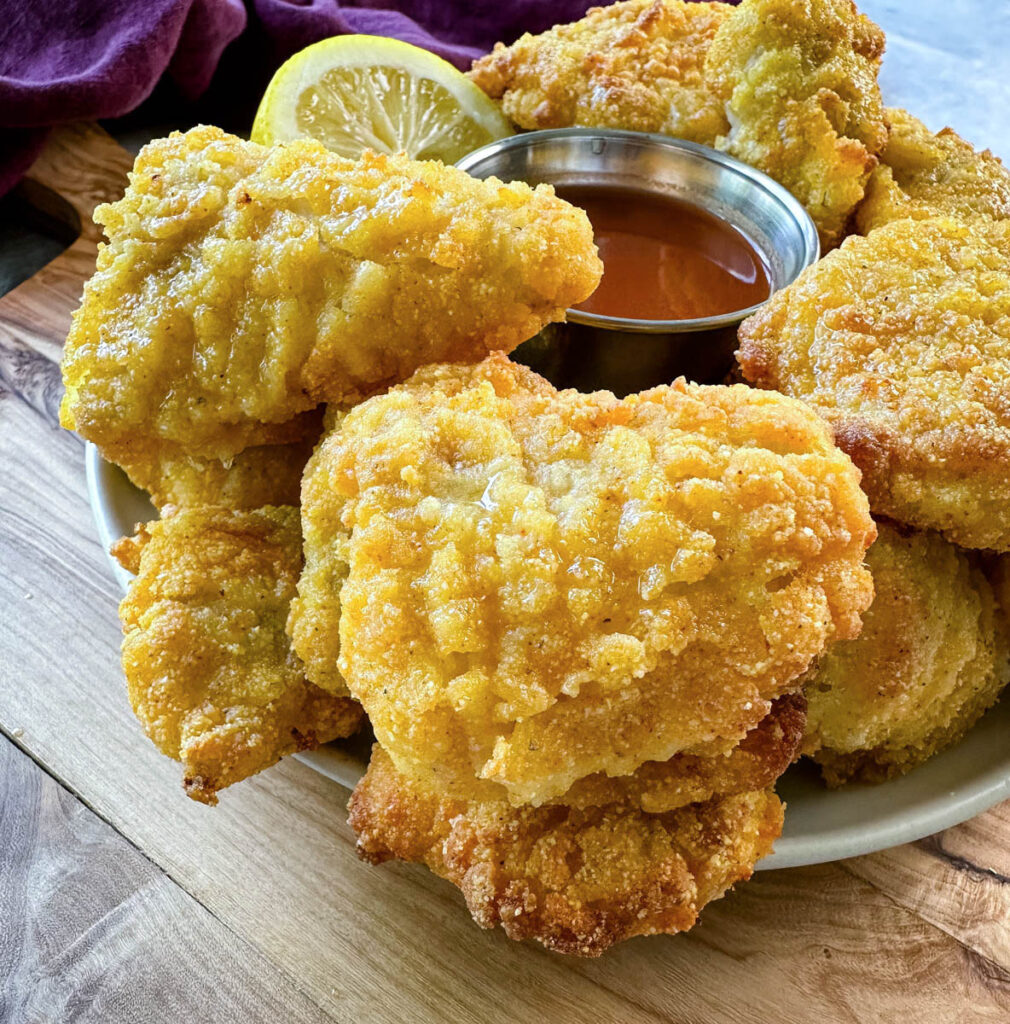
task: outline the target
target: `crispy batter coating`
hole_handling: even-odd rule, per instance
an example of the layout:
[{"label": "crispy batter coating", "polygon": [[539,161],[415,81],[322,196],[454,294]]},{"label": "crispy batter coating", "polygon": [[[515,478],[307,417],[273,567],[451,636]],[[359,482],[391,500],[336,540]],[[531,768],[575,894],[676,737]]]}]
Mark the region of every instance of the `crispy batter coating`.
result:
[{"label": "crispy batter coating", "polygon": [[992,588],[998,611],[1004,621],[1006,627],[1010,632],[1010,556],[1006,555],[990,556],[983,557],[983,569]]},{"label": "crispy batter coating", "polygon": [[294,443],[258,446],[245,449],[227,462],[193,455],[163,456],[147,467],[133,466],[132,481],[149,492],[156,507],[161,511],[171,508],[202,506],[219,506],[237,510],[255,509],[267,505],[295,505],[299,503],[302,472],[317,438],[311,437]]},{"label": "crispy batter coating", "polygon": [[422,863],[460,889],[476,922],[485,929],[500,924],[512,940],[536,939],[555,952],[596,957],[616,942],[639,935],[678,932],[692,927],[704,905],[722,896],[734,883],[750,877],[755,862],[769,852],[782,827],[782,805],[771,791],[739,794],[685,807],[667,814],[650,815],[622,805],[576,810],[560,806],[511,808],[506,800],[466,803],[431,794],[400,773],[377,744],[368,771],[350,799],[350,822],[357,834],[359,855],[375,864],[393,858]]},{"label": "crispy batter coating", "polygon": [[[726,752],[716,743],[708,753],[702,747],[692,754],[678,753],[665,762],[648,761],[640,765],[632,774],[612,777],[599,773],[580,778],[565,793],[550,800],[546,804],[582,809],[620,803],[652,814],[666,813],[689,804],[705,802],[717,796],[729,796],[769,788],[799,755],[806,724],[806,698],[799,692],[774,700],[770,712],[734,747]],[[496,783],[475,781],[467,798],[489,802],[507,799],[507,789]]]},{"label": "crispy batter coating", "polygon": [[645,762],[630,775],[614,777],[597,774],[580,779],[562,796],[550,801],[578,809],[620,803],[654,814],[668,812],[688,804],[704,802],[716,796],[728,796],[770,788],[797,756],[806,725],[806,699],[798,693],[775,700],[768,715],[728,753],[700,754],[678,754],[665,762]]},{"label": "crispy batter coating", "polygon": [[818,227],[823,246],[828,249],[844,236],[847,220],[862,197],[866,182],[887,139],[887,130],[877,78],[885,37],[879,28],[856,10],[851,0],[745,0],[720,26],[706,57],[705,80],[725,105],[731,129],[717,144],[732,155],[770,175],[791,191],[805,206]]},{"label": "crispy batter coating", "polygon": [[878,781],[904,773],[958,740],[994,701],[1010,676],[1006,625],[995,604],[992,588],[971,558],[933,532],[903,533],[881,522],[878,539],[867,555],[877,595],[865,618],[861,636],[835,645],[821,660],[808,682],[809,720],[805,748],[815,756],[829,785],[838,785],[850,779]]},{"label": "crispy batter coating", "polygon": [[543,803],[592,772],[627,775],[645,761],[664,761],[679,752],[730,750],[768,713],[771,701],[797,687],[796,680],[831,639],[855,635],[873,589],[861,559],[875,532],[856,473],[821,420],[804,405],[768,392],[677,383],[619,401],[608,393],[557,392],[542,377],[494,355],[475,367],[437,366],[419,371],[410,382],[351,410],[312,456],[302,489],[306,563],[289,627],[310,679],[323,687],[347,684],[369,713],[378,738],[401,770],[455,795],[471,796],[475,778],[505,785],[513,802]]},{"label": "crispy batter coating", "polygon": [[864,234],[885,223],[908,217],[923,219],[940,215],[966,221],[981,217],[997,219],[1010,218],[1010,173],[989,149],[980,153],[948,127],[934,134],[920,121],[905,110],[889,108],[885,113],[890,126],[888,142],[881,156],[881,164],[871,173],[865,196],[856,213],[856,228]]},{"label": "crispy batter coating", "polygon": [[492,97],[501,100],[503,112],[522,128],[532,129],[578,125],[658,132],[720,147],[780,181],[802,201],[817,224],[826,249],[840,241],[888,135],[877,78],[885,38],[878,27],[857,12],[851,0],[746,0],[736,8],[722,3],[684,3],[679,0],[630,0],[589,11],[585,18],[536,36],[525,35],[508,48],[500,44],[474,64],[470,77]]},{"label": "crispy batter coating", "polygon": [[217,791],[272,765],[287,754],[354,733],[363,721],[357,702],[321,690],[305,680],[302,665],[292,651],[283,629],[301,565],[301,541],[296,507],[269,507],[240,513],[224,508],[190,508],[143,527],[135,538],[119,542],[114,553],[137,576],[119,609],[124,628],[123,661],[132,707],[149,737],[164,754],[183,762],[185,792],[194,799],[213,805]]},{"label": "crispy batter coating", "polygon": [[940,530],[951,540],[966,547],[1010,550],[1010,221],[962,223],[947,219],[895,221],[864,237],[851,237],[740,326],[738,360],[748,381],[806,400],[834,426],[837,442],[860,467],[873,512],[913,526]]},{"label": "crispy batter coating", "polygon": [[538,129],[579,125],[664,133],[710,145],[729,128],[721,104],[703,81],[704,58],[715,32],[732,9],[731,4],[659,0],[628,0],[592,10],[582,19],[535,36],[526,34],[508,48],[499,42],[489,54],[475,62],[470,76],[487,94],[501,101],[504,114],[524,129]]},{"label": "crispy batter coating", "polygon": [[477,180],[449,166],[367,153],[356,161],[340,158],[308,139],[267,149],[206,126],[150,143],[139,155],[123,199],[95,210],[109,237],[73,322],[62,363],[66,388],[60,422],[98,444],[105,455],[125,467],[149,467],[164,455],[227,460],[247,447],[296,440],[275,428],[323,401],[349,403],[408,376],[418,366],[436,360],[476,361],[492,350],[509,350],[592,292],[602,273],[586,214],[555,197],[551,187]]}]

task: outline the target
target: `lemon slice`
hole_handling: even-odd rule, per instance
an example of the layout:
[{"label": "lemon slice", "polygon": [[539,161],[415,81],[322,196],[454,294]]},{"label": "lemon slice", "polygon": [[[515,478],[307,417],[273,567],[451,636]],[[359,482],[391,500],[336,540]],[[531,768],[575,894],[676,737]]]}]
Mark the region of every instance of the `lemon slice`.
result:
[{"label": "lemon slice", "polygon": [[491,99],[451,64],[425,50],[395,39],[366,35],[344,35],[320,41],[292,56],[274,75],[258,108],[251,139],[266,145],[310,136],[342,156],[356,157],[366,148],[389,154],[400,152],[417,159],[439,159],[449,164],[488,142],[513,134],[509,124]]}]

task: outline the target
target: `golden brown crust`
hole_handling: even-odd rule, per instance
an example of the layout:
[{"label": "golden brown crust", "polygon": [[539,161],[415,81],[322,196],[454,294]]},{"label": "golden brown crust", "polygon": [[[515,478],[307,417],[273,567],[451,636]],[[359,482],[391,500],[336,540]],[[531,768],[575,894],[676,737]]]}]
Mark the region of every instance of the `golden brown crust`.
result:
[{"label": "golden brown crust", "polygon": [[891,222],[864,238],[854,236],[807,271],[740,326],[738,361],[747,380],[809,402],[834,428],[837,442],[859,466],[874,513],[921,528],[937,529],[954,542],[970,548],[1010,549],[1010,321],[1006,300],[1010,279],[1010,221],[965,223],[941,218]]},{"label": "golden brown crust", "polygon": [[983,570],[992,588],[998,612],[1006,628],[1010,633],[1010,555],[994,555],[986,554],[981,558]]},{"label": "golden brown crust", "polygon": [[109,237],[71,328],[62,364],[66,388],[60,422],[98,444],[106,456],[127,466],[151,467],[165,454],[227,460],[247,447],[296,439],[277,435],[278,426],[323,401],[349,403],[406,377],[419,365],[436,360],[476,361],[492,350],[509,350],[594,290],[602,271],[586,214],[555,197],[551,188],[478,180],[443,164],[366,153],[357,162],[338,157],[308,139],[268,149],[204,126],[152,142],[140,152],[125,197],[94,212]]},{"label": "golden brown crust", "polygon": [[388,756],[376,744],[368,771],[350,801],[350,822],[358,836],[359,855],[375,864],[391,858],[420,862],[459,887],[476,922],[486,929],[500,924],[512,940],[536,939],[555,952],[596,957],[616,942],[639,935],[679,932],[693,926],[702,907],[751,874],[756,861],[769,852],[782,826],[782,806],[772,792],[745,793],[685,807],[667,814],[651,815],[618,804],[603,808],[511,807],[506,800],[463,803],[428,793],[397,772]]},{"label": "golden brown crust", "polygon": [[752,389],[673,385],[619,401],[608,393],[556,392],[546,381],[501,356],[473,367],[437,366],[350,411],[317,450],[306,472],[302,509],[307,561],[289,623],[296,648],[318,686],[346,678],[398,768],[465,797],[480,791],[474,780],[503,784],[514,802],[548,801],[591,772],[627,775],[644,761],[660,761],[704,743],[728,752],[767,714],[771,701],[797,687],[796,680],[831,639],[855,634],[872,590],[861,559],[875,532],[853,466],[834,446],[825,425],[802,404]]},{"label": "golden brown crust", "polygon": [[817,225],[825,249],[840,241],[888,136],[877,77],[884,46],[884,34],[848,0],[746,0],[736,8],[722,3],[685,3],[680,0],[630,0],[590,10],[582,20],[533,36],[526,34],[509,47],[500,44],[474,64],[470,77],[501,104],[504,113],[523,129],[541,129],[575,125],[657,132],[719,147],[777,179],[804,203]]},{"label": "golden brown crust", "polygon": [[736,8],[722,3],[685,3],[678,0],[632,0],[590,10],[583,19],[536,36],[526,35],[507,48],[501,44],[474,64],[470,77],[493,98],[500,99],[504,113],[523,129],[538,129],[580,125],[662,133],[720,147],[780,181],[804,203],[818,227],[825,249],[839,242],[887,139],[887,127],[876,78],[884,45],[884,34],[848,0],[746,0]]},{"label": "golden brown crust", "polygon": [[813,754],[830,786],[850,780],[879,781],[904,773],[958,740],[994,701],[1010,677],[1009,653],[1006,624],[998,613],[992,589],[979,567],[969,556],[933,533],[903,532],[881,522],[878,538],[866,558],[873,575],[876,594],[858,638],[840,642],[823,656],[806,687],[809,704],[807,751]]},{"label": "golden brown crust", "polygon": [[[122,468],[134,485],[148,492],[156,508],[216,505],[238,509],[252,509],[268,504],[298,504],[301,471],[320,433],[321,411],[313,409],[280,424],[249,424],[249,446],[226,458],[197,454],[185,443],[148,437],[138,433],[99,445],[103,458]],[[287,456],[302,463],[296,472]]]},{"label": "golden brown crust", "polygon": [[301,664],[291,650],[283,628],[302,562],[297,509],[269,507],[243,513],[221,508],[190,508],[143,527],[136,538],[116,544],[115,553],[127,569],[138,574],[119,608],[124,630],[123,661],[132,706],[148,735],[163,753],[183,762],[185,791],[193,798],[213,805],[220,789],[272,765],[284,755],[353,733],[363,720],[360,706],[350,699],[325,692],[305,680]]},{"label": "golden brown crust", "polygon": [[155,506],[161,511],[172,508],[204,506],[218,506],[238,510],[256,509],[268,505],[299,505],[302,473],[319,433],[318,427],[311,436],[293,443],[265,445],[248,448],[226,461],[179,453],[174,457],[163,451],[152,464],[124,466],[133,483],[148,491]]},{"label": "golden brown crust", "polygon": [[923,219],[940,215],[962,220],[972,220],[980,218],[1003,219],[1010,217],[1010,173],[990,150],[978,152],[948,127],[934,134],[919,120],[900,108],[885,111],[890,127],[888,141],[880,157],[881,163],[870,176],[865,196],[856,213],[855,224],[860,233],[866,234],[875,227],[903,218]]},{"label": "golden brown crust", "polygon": [[806,725],[806,699],[800,694],[791,694],[773,701],[770,713],[729,752],[679,754],[665,762],[645,762],[630,775],[614,777],[599,774],[580,779],[562,796],[550,802],[578,809],[620,803],[653,814],[665,813],[689,804],[703,802],[717,796],[728,796],[770,788],[797,756]]},{"label": "golden brown crust", "polygon": [[718,146],[781,182],[804,204],[817,225],[825,249],[842,239],[849,217],[863,195],[866,182],[888,135],[877,78],[885,38],[879,28],[858,12],[851,0],[746,0],[721,25],[706,57],[705,79],[714,94],[724,101],[731,127]]},{"label": "golden brown crust", "polygon": [[728,127],[722,107],[703,82],[704,56],[718,27],[733,8],[729,4],[662,0],[628,0],[589,10],[583,19],[535,36],[527,34],[508,47],[498,43],[489,55],[476,61],[469,75],[487,94],[502,101],[503,113],[523,129],[541,129],[578,125],[663,133],[711,145]]}]

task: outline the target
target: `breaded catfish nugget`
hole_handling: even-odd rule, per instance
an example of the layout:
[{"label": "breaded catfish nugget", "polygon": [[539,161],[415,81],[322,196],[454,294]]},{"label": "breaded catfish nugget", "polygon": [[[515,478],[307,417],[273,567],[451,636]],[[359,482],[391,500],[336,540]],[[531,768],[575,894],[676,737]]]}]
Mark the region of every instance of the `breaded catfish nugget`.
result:
[{"label": "breaded catfish nugget", "polygon": [[888,142],[869,180],[865,196],[856,213],[856,226],[863,235],[889,221],[910,217],[920,219],[942,215],[961,220],[1010,218],[1010,171],[988,150],[978,152],[948,127],[934,134],[920,121],[902,109],[889,109],[885,113],[890,126]]},{"label": "breaded catfish nugget", "polygon": [[731,4],[664,0],[628,0],[590,10],[583,19],[535,36],[527,34],[508,47],[498,42],[490,54],[475,62],[470,76],[486,93],[502,102],[503,113],[523,129],[540,129],[578,125],[663,133],[710,145],[729,128],[721,103],[703,81],[704,57],[718,27],[732,10]]},{"label": "breaded catfish nugget", "polygon": [[678,753],[729,751],[755,726],[832,639],[855,635],[873,590],[862,557],[875,532],[856,472],[821,420],[801,403],[754,389],[688,385],[682,381],[619,401],[609,393],[558,392],[537,374],[494,355],[475,367],[436,366],[351,410],[317,449],[306,471],[302,506],[306,561],[289,627],[310,679],[322,687],[347,685],[366,708],[379,740],[401,771],[454,795],[471,796],[477,781],[502,784],[513,802],[543,803],[592,772],[626,775],[646,761],[664,761]]},{"label": "breaded catfish nugget", "polygon": [[678,932],[692,927],[703,905],[722,896],[734,883],[750,877],[755,862],[769,852],[782,827],[782,804],[770,791],[745,793],[694,804],[663,815],[650,815],[621,804],[577,810],[561,806],[512,808],[507,801],[457,801],[426,790],[420,784],[398,772],[389,757],[376,745],[368,771],[350,799],[350,822],[357,834],[359,854],[375,863],[393,858],[421,862],[460,888],[475,922],[488,929],[500,923],[510,939],[536,939],[555,952],[597,957],[614,943],[638,935]]},{"label": "breaded catfish nugget", "polygon": [[119,608],[124,630],[123,661],[131,704],[149,737],[163,753],[182,762],[186,794],[205,803],[217,803],[217,791],[272,765],[284,755],[354,733],[363,721],[360,706],[349,698],[321,690],[305,680],[301,663],[291,650],[284,626],[301,565],[301,541],[296,507],[268,508],[242,512],[219,508],[189,508],[142,528],[136,539],[120,541],[114,553],[137,576]]},{"label": "breaded catfish nugget", "polygon": [[678,754],[664,762],[644,762],[631,775],[613,776],[599,773],[577,780],[569,790],[550,802],[580,808],[620,803],[654,814],[667,812],[689,804],[703,802],[718,796],[728,796],[770,788],[799,755],[806,724],[806,699],[800,694],[790,694],[773,702],[770,712],[729,752]]},{"label": "breaded catfish nugget", "polygon": [[875,782],[907,771],[958,740],[995,700],[1010,676],[1006,623],[996,607],[992,589],[979,567],[966,554],[933,533],[902,533],[882,522],[878,538],[866,557],[873,576],[876,594],[858,638],[836,644],[822,659],[807,684],[809,715],[805,747],[821,765],[826,780],[833,786],[853,778]]},{"label": "breaded catfish nugget", "polygon": [[96,443],[107,457],[128,469],[186,455],[225,461],[249,446],[293,442],[310,435],[289,421],[322,402],[349,403],[406,377],[419,365],[440,360],[476,361],[492,350],[508,351],[591,293],[602,273],[586,214],[555,197],[551,188],[478,180],[443,164],[366,153],[357,161],[340,158],[308,139],[266,149],[207,126],[152,142],[140,152],[123,199],[95,210],[108,236],[68,337],[63,363],[65,390],[60,422]]},{"label": "breaded catfish nugget", "polygon": [[894,221],[864,237],[853,237],[804,273],[740,326],[738,360],[748,381],[805,400],[832,424],[837,442],[863,471],[863,484],[875,513],[920,528],[934,528],[962,547],[1010,550],[1010,221],[979,220],[968,224],[948,219]]},{"label": "breaded catfish nugget", "polygon": [[837,243],[844,235],[847,220],[864,194],[865,185],[888,136],[877,78],[885,37],[876,25],[858,12],[851,0],[745,0],[721,25],[706,57],[705,81],[724,103],[731,128],[718,145],[732,155],[770,175],[791,191],[806,207],[817,226],[825,249]]},{"label": "breaded catfish nugget", "polygon": [[300,498],[301,475],[318,435],[318,430],[300,442],[249,447],[227,461],[183,454],[172,456],[166,453],[145,466],[131,465],[133,482],[149,492],[153,503],[159,509],[201,506],[218,506],[236,510],[255,509],[267,505],[298,505]]},{"label": "breaded catfish nugget", "polygon": [[857,12],[851,0],[746,0],[738,6],[671,0],[630,0],[590,10],[584,19],[535,36],[525,35],[508,48],[500,44],[474,64],[470,77],[502,105],[502,111],[523,129],[582,126],[656,132],[722,148],[781,182],[808,208],[826,248],[838,243],[888,136],[877,78],[885,38],[878,27]]}]

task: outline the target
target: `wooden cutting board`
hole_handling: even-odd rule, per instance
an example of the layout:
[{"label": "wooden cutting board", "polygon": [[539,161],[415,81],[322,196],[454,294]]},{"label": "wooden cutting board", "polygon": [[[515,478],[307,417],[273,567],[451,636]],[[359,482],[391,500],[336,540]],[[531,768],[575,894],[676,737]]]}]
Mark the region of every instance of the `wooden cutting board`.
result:
[{"label": "wooden cutting board", "polygon": [[96,203],[120,194],[131,158],[95,125],[78,125],[56,131],[25,186],[37,208],[81,231],[68,251],[0,301],[0,731],[0,829],[0,1018],[16,1020],[174,1021],[243,1021],[756,1022],[772,1024],[886,1021],[907,1024],[1010,1020],[1010,803],[924,842],[841,863],[762,874],[704,912],[702,924],[686,936],[634,939],[595,961],[567,959],[475,927],[455,889],[415,865],[366,866],[358,861],[345,819],[346,791],[292,759],[226,792],[215,809],[185,799],[178,769],[144,738],[128,707],[118,659],[117,587],[95,534],[86,495],[82,442],[57,426],[60,350],[84,281],[93,268],[98,234],[89,217]]}]

